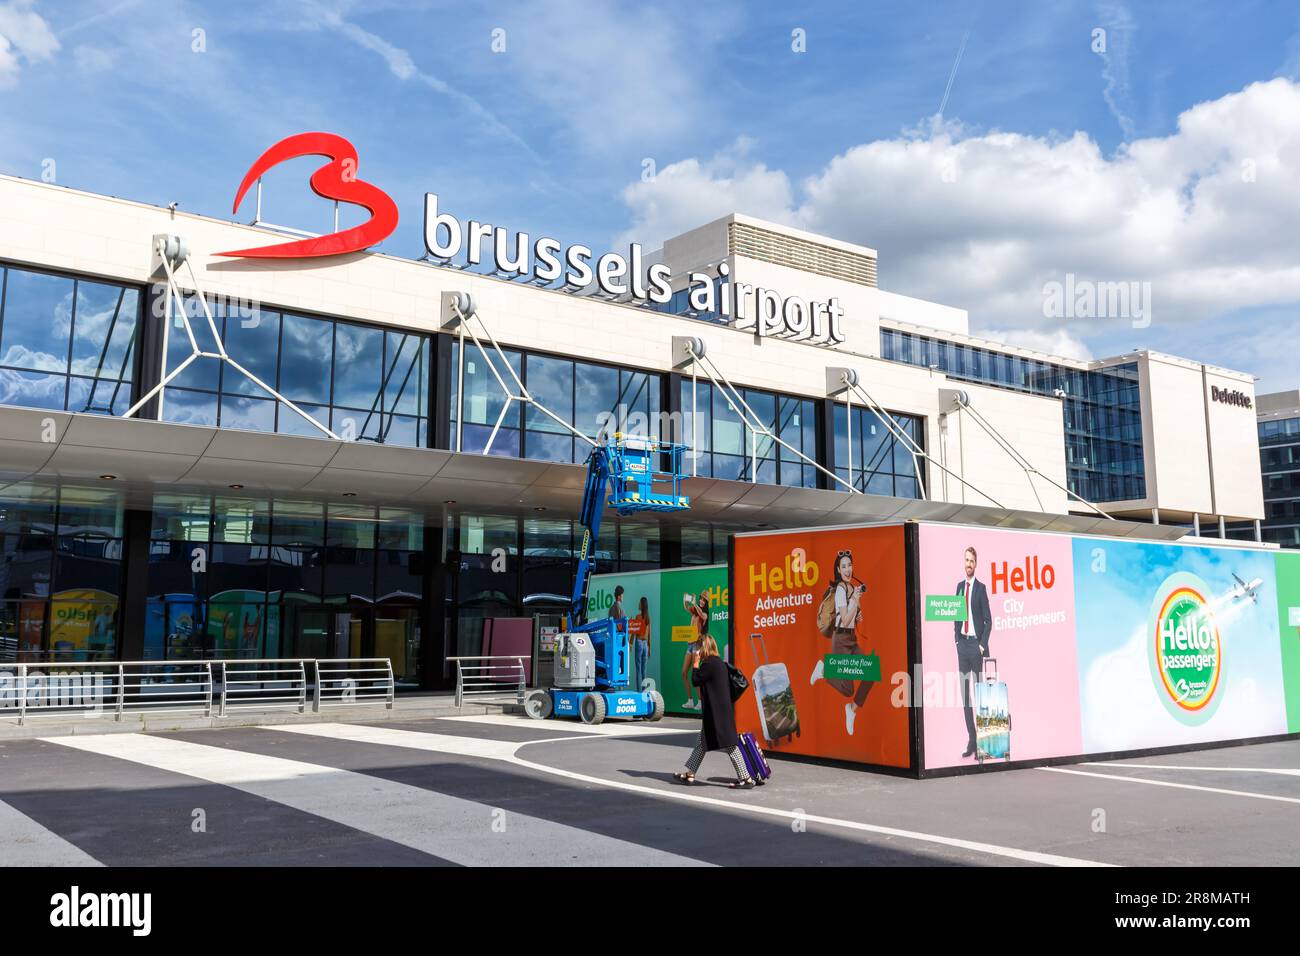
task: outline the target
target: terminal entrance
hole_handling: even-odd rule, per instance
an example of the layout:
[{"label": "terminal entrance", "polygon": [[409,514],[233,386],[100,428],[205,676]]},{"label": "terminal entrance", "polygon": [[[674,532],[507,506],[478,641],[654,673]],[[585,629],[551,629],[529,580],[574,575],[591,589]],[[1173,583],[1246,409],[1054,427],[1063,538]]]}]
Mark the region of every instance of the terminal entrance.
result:
[{"label": "terminal entrance", "polygon": [[418,683],[418,657],[420,642],[420,615],[417,606],[379,606],[355,604],[286,606],[283,653],[285,657],[330,659],[343,658],[387,658],[391,660],[395,679],[399,684]]}]

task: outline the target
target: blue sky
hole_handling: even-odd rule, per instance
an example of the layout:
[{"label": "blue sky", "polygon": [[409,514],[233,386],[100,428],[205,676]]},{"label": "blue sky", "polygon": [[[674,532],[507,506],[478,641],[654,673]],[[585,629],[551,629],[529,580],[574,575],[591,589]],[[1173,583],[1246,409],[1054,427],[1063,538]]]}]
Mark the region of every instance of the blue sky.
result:
[{"label": "blue sky", "polygon": [[[1300,286],[1295,224],[1300,212],[1300,9],[1285,3],[1207,3],[617,3],[544,0],[487,4],[273,0],[259,2],[0,0],[0,171],[39,179],[51,160],[59,184],[227,217],[239,178],[264,148],[285,135],[315,128],[343,134],[360,150],[360,174],[395,196],[403,222],[382,250],[419,257],[423,192],[436,191],[453,214],[601,247],[635,238],[650,244],[735,208],[876,247],[882,287],[970,309],[973,330],[1071,354],[1104,355],[1142,345],[1254,372],[1262,390],[1300,385],[1276,342],[1295,325]],[[1139,329],[1120,319],[1064,321],[1043,316],[1043,284],[1067,275],[1151,284],[1152,324]],[[323,231],[331,212],[305,185],[315,160],[299,160],[268,177],[267,219]],[[804,30],[806,52],[793,51],[793,30]],[[658,175],[642,181],[648,159]]]}]

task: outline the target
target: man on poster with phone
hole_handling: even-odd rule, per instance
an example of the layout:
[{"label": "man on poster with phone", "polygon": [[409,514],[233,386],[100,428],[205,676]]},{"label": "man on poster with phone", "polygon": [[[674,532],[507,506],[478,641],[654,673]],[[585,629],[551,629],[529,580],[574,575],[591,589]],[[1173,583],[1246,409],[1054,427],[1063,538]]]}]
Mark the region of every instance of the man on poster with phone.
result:
[{"label": "man on poster with phone", "polygon": [[954,621],[954,629],[964,715],[968,734],[968,744],[962,758],[972,757],[976,752],[977,740],[973,703],[975,681],[981,679],[984,658],[989,655],[989,637],[991,629],[991,614],[986,585],[975,578],[977,555],[975,547],[967,547],[964,553],[964,578],[958,583],[955,594],[965,597],[966,612],[964,620]]}]

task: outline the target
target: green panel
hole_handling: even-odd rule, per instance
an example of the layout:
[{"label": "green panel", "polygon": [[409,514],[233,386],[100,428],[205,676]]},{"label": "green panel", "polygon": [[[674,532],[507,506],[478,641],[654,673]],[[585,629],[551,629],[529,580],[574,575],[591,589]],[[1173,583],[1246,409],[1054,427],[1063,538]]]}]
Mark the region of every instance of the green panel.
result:
[{"label": "green panel", "polygon": [[1288,733],[1300,733],[1300,554],[1279,552],[1276,556],[1276,578],[1278,598],[1279,630],[1281,645],[1281,657],[1288,729]]},{"label": "green panel", "polygon": [[926,595],[925,610],[925,622],[961,622],[967,619],[966,599],[964,595],[944,595]]}]

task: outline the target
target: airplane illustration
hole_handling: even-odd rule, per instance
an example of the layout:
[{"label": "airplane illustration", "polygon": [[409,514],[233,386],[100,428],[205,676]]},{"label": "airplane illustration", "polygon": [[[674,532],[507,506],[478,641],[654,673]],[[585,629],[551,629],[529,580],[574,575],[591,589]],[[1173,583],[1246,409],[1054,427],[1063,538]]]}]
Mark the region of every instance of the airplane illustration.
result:
[{"label": "airplane illustration", "polygon": [[1258,603],[1258,590],[1263,583],[1263,579],[1259,577],[1248,582],[1244,581],[1233,572],[1232,577],[1237,583],[1228,593],[1229,598],[1235,600],[1242,600],[1249,597],[1253,603]]}]

